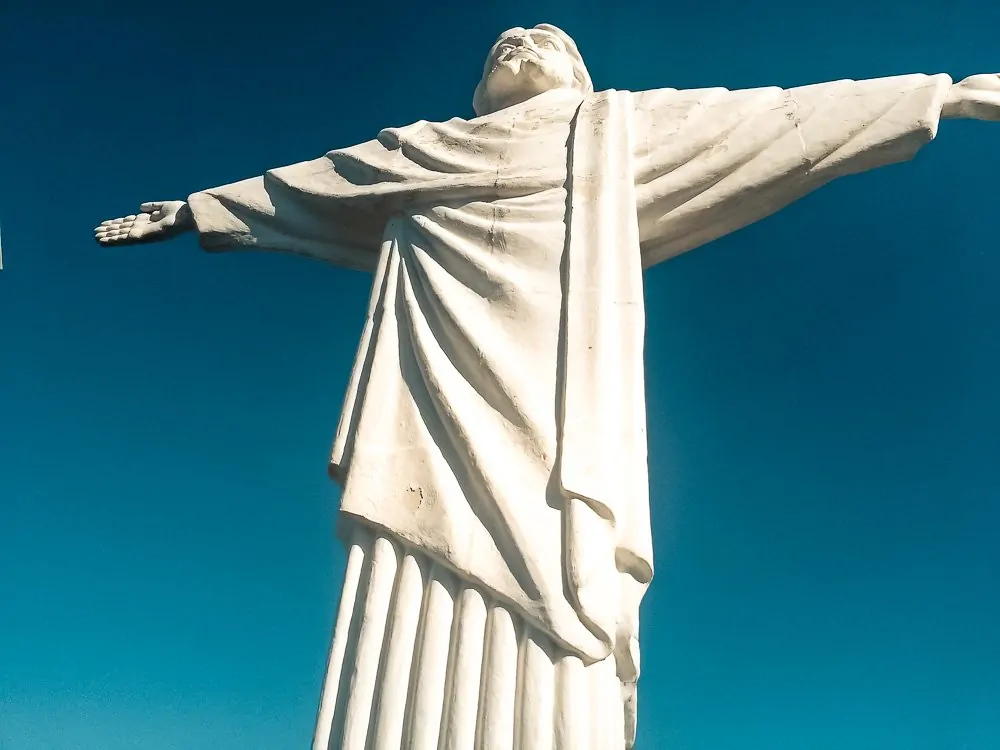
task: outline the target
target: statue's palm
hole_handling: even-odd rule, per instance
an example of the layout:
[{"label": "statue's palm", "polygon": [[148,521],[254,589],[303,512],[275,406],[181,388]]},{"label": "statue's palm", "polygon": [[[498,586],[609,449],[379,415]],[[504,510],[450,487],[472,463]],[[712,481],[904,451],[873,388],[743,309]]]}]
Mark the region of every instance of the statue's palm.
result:
[{"label": "statue's palm", "polygon": [[952,86],[948,99],[945,103],[943,114],[947,116],[967,118],[986,121],[1000,121],[1000,74],[977,74],[969,77]]},{"label": "statue's palm", "polygon": [[154,241],[171,237],[187,228],[187,205],[182,201],[166,201],[164,202],[150,202],[141,204],[139,214],[126,216],[104,221],[94,229],[95,239],[102,244],[134,244]]}]

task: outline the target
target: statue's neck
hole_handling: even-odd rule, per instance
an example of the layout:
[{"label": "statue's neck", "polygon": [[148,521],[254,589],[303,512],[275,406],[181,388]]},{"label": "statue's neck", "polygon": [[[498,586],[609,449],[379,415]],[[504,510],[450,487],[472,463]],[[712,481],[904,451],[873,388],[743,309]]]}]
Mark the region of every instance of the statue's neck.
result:
[{"label": "statue's neck", "polygon": [[571,102],[579,102],[584,96],[579,90],[570,88],[555,88],[527,97],[510,100],[507,104],[491,109],[488,115],[504,113],[526,112],[541,106],[546,107]]}]

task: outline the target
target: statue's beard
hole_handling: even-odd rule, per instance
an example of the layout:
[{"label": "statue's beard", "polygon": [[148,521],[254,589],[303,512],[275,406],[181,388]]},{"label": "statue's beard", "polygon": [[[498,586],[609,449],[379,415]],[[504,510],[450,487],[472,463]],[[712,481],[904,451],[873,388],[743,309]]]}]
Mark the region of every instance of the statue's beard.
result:
[{"label": "statue's beard", "polygon": [[550,90],[564,87],[565,83],[557,71],[540,59],[518,55],[497,65],[491,72],[487,81],[487,92],[494,102],[511,104]]}]

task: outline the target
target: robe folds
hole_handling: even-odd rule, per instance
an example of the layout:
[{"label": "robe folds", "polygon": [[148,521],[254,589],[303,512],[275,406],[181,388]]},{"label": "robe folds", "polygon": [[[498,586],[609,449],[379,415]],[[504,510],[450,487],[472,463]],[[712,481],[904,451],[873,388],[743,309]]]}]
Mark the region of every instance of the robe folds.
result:
[{"label": "robe folds", "polygon": [[188,198],[204,248],[212,250],[246,247],[291,252],[374,273],[369,308],[333,449],[331,473],[341,484],[345,530],[360,523],[395,538],[491,596],[588,665],[616,655],[620,679],[634,682],[638,672],[638,605],[653,573],[647,477],[642,349],[644,320],[642,270],[760,219],[837,177],[908,159],[933,138],[951,80],[946,76],[910,75],[864,81],[839,81],[790,89],[607,91],[586,95],[556,90],[484,117],[386,129],[369,142]]}]

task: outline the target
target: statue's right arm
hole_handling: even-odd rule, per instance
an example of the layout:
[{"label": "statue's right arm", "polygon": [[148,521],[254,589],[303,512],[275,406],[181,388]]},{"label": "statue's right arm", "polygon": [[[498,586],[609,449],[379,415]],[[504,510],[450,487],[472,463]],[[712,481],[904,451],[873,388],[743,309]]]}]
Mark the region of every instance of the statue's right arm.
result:
[{"label": "statue's right arm", "polygon": [[128,245],[165,240],[195,228],[194,217],[187,203],[183,201],[166,201],[162,202],[149,202],[141,204],[139,213],[104,221],[94,229],[95,238],[101,245]]},{"label": "statue's right arm", "polygon": [[356,157],[346,151],[341,157],[332,152],[324,157],[271,170],[260,176],[192,193],[185,201],[143,203],[138,213],[104,222],[94,230],[97,241],[104,245],[127,245],[164,240],[190,230],[197,232],[200,246],[211,252],[246,249],[292,253],[359,270],[373,270],[377,264],[384,229],[391,207],[379,180],[373,178],[371,168],[355,182],[349,176],[357,176]]}]

